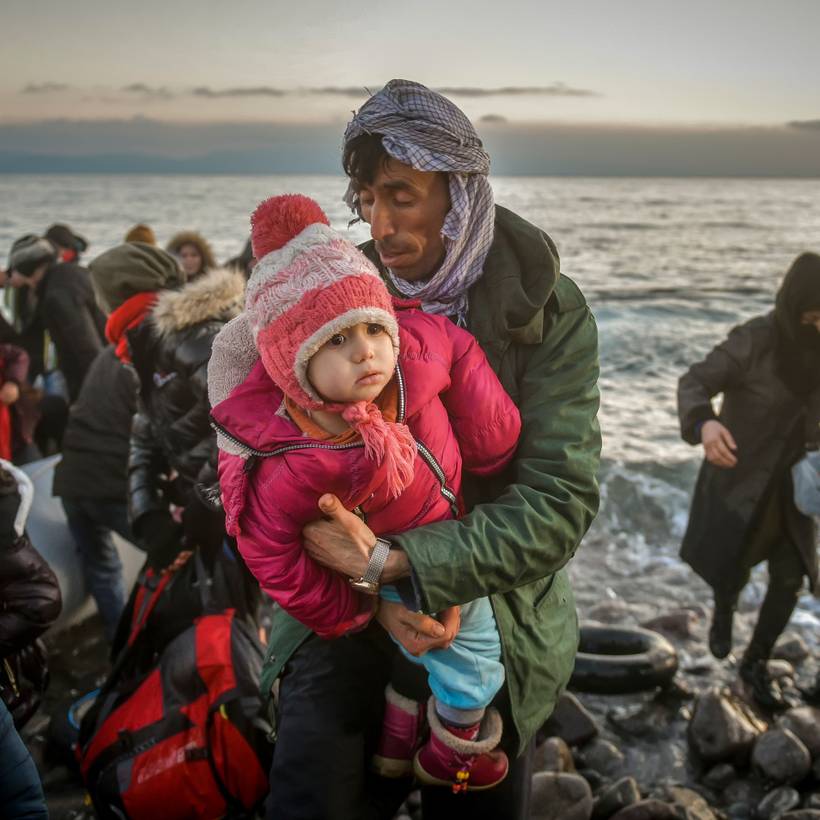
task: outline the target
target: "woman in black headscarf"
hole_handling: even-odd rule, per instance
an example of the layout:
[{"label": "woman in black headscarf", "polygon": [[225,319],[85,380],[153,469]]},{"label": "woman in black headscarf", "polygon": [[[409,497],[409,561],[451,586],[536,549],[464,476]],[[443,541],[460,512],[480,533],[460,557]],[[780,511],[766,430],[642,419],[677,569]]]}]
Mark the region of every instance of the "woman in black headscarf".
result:
[{"label": "woman in black headscarf", "polygon": [[[727,657],[732,647],[732,618],[739,593],[749,578],[751,568],[764,560],[768,562],[769,584],[752,638],[740,664],[740,674],[761,706],[778,710],[788,705],[778,685],[767,673],[766,663],[795,606],[806,575],[815,594],[818,588],[815,521],[796,510],[790,469],[820,437],[820,255],[805,252],[793,262],[777,295],[774,311],[740,325],[702,361],[692,366],[679,382],[678,405],[682,436],[689,444],[704,444],[705,459],[699,475],[681,555],[714,589],[715,607],[708,645],[717,658]],[[715,414],[711,399],[723,392],[721,411]]]}]

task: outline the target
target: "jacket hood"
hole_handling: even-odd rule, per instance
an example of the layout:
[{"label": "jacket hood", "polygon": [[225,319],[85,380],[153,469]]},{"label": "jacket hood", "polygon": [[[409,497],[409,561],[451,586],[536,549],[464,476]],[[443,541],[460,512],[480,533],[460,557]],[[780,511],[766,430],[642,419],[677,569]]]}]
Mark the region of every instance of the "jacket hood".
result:
[{"label": "jacket hood", "polygon": [[820,309],[820,255],[806,252],[795,259],[785,276],[776,297],[775,312],[779,332],[783,333],[791,340],[796,339],[802,313]]},{"label": "jacket hood", "polygon": [[151,314],[152,322],[160,336],[166,336],[205,321],[216,321],[227,322],[240,314],[244,304],[245,278],[235,270],[215,269],[187,284],[179,290],[165,290],[160,292]]},{"label": "jacket hood", "polygon": [[177,254],[184,245],[190,244],[196,247],[202,259],[203,270],[206,271],[217,267],[213,252],[210,245],[202,235],[194,231],[183,231],[174,235],[167,245],[166,250],[172,254]]}]

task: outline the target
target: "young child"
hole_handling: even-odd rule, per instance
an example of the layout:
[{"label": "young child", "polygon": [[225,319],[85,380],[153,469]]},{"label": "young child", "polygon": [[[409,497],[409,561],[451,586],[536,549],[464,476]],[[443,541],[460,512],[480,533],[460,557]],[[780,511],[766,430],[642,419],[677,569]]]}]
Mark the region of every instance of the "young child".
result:
[{"label": "young child", "polygon": [[[445,318],[410,309],[397,310],[375,268],[355,247],[331,230],[319,205],[304,196],[282,196],[263,202],[252,216],[252,248],[258,262],[249,281],[245,314],[228,325],[216,340],[209,370],[209,388],[215,404],[212,415],[220,439],[220,481],[228,531],[262,587],[286,612],[326,639],[364,628],[375,613],[377,599],[359,591],[349,580],[315,563],[301,547],[303,525],[319,517],[318,498],[334,492],[346,508],[360,513],[377,536],[396,533],[460,515],[461,468],[479,475],[496,473],[512,459],[520,431],[520,417],[472,336]],[[409,660],[426,668],[432,695],[426,712],[432,734],[419,750],[425,708],[387,686],[383,733],[373,767],[384,776],[405,776],[413,770],[423,783],[451,786],[456,790],[491,788],[506,776],[509,760],[497,747],[501,736],[501,716],[487,707],[503,683],[500,643],[490,601],[484,598],[461,605],[461,628],[450,646]],[[401,601],[395,587],[381,588],[383,599]]]}]

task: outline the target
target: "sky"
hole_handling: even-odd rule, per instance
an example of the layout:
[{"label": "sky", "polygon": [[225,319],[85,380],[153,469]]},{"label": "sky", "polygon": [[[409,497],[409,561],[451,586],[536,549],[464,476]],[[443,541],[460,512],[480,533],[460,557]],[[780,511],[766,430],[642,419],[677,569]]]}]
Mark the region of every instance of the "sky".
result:
[{"label": "sky", "polygon": [[65,167],[185,170],[338,170],[338,144],[349,113],[393,76],[412,79],[443,91],[469,115],[492,151],[496,170],[505,173],[758,173],[764,175],[820,175],[820,50],[816,45],[820,6],[815,0],[711,0],[615,0],[568,3],[549,0],[420,0],[358,4],[311,0],[287,4],[273,0],[235,0],[213,12],[200,2],[76,0],[73,4],[4,0],[1,14],[4,45],[0,53],[0,171]]}]

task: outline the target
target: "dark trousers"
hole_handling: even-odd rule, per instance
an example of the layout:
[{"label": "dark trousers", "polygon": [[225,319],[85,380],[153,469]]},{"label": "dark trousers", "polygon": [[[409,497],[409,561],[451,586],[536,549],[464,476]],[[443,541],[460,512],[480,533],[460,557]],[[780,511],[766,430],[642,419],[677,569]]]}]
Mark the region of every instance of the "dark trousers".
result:
[{"label": "dark trousers", "polygon": [[[290,659],[280,683],[276,742],[270,778],[271,790],[267,805],[267,820],[390,820],[413,786],[412,779],[392,780],[379,777],[369,772],[369,762],[380,737],[385,687],[392,677],[396,646],[379,626],[374,624],[363,632],[330,642],[312,637]],[[504,782],[492,790],[455,795],[445,788],[432,787],[421,790],[424,820],[469,818],[473,820],[524,820],[528,818],[533,744],[521,758],[511,760],[511,771]],[[509,714],[502,701],[502,715]]]},{"label": "dark trousers", "polygon": [[112,537],[112,530],[127,540],[135,541],[128,520],[126,502],[110,501],[87,498],[61,498],[68,521],[69,527],[80,554],[86,586],[95,601],[102,620],[107,641],[112,642],[126,600],[121,561]]},{"label": "dark trousers", "polygon": [[28,750],[16,731],[12,718],[4,702],[0,699],[0,817],[13,820],[17,818],[29,820],[47,819],[48,815],[39,774]]}]

